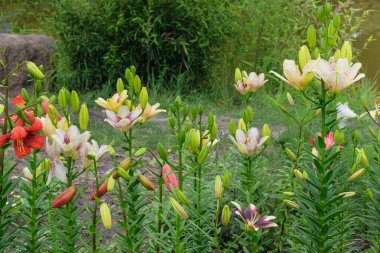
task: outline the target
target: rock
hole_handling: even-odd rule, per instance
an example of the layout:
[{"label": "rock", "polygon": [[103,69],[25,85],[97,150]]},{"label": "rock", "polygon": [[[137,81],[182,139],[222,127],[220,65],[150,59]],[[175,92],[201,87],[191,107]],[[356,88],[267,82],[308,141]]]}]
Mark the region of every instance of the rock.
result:
[{"label": "rock", "polygon": [[[45,68],[45,72],[49,71],[50,67],[50,59],[55,50],[53,39],[45,35],[20,35],[0,33],[0,49],[2,52],[5,48],[4,57],[8,71],[12,70],[16,65],[18,63],[25,61],[32,61],[38,65],[43,65]],[[10,77],[10,93],[13,97],[22,87],[28,87],[27,72],[25,65],[17,72],[17,76]],[[4,71],[0,66],[0,80],[4,80]]]}]

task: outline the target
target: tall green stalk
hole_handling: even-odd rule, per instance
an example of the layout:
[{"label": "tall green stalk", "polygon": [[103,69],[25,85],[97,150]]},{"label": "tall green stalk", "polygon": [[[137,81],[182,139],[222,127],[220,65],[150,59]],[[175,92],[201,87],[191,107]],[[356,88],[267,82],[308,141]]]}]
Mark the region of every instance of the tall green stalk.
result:
[{"label": "tall green stalk", "polygon": [[96,238],[97,230],[97,199],[99,188],[99,179],[97,169],[97,164],[96,159],[93,159],[94,167],[94,174],[96,181],[96,192],[93,204],[92,221],[93,228],[92,237],[92,248],[93,252],[96,252],[97,248]]}]

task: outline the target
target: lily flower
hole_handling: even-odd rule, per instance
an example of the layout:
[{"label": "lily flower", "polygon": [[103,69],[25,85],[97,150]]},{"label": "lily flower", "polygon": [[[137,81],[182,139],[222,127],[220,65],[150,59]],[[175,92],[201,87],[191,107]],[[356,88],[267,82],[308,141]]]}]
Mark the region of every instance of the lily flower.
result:
[{"label": "lily flower", "polygon": [[93,164],[93,160],[89,160],[87,157],[87,154],[93,154],[95,158],[96,161],[98,161],[102,155],[103,156],[107,151],[108,153],[108,146],[106,145],[101,145],[100,148],[98,144],[95,140],[91,140],[91,143],[87,142],[84,147],[82,157],[83,155],[83,168],[88,168],[92,166]]},{"label": "lily flower", "polygon": [[257,232],[260,228],[264,228],[277,227],[277,224],[271,221],[275,219],[277,217],[273,216],[265,216],[261,218],[259,213],[255,205],[251,204],[250,203],[245,212],[242,208],[238,203],[232,201],[231,203],[236,206],[237,210],[234,212],[239,216],[240,216],[242,220],[245,224],[246,230],[249,231],[253,229]]},{"label": "lily flower", "polygon": [[269,136],[260,137],[258,129],[253,127],[248,130],[247,134],[241,129],[237,129],[235,135],[237,137],[230,136],[231,139],[234,144],[238,149],[240,153],[247,157],[251,155],[257,150],[261,148],[264,144],[268,137]]},{"label": "lily flower", "polygon": [[117,112],[118,113],[112,112],[114,111],[107,110],[106,113],[107,118],[104,120],[108,123],[118,131],[123,132],[127,132],[131,127],[142,119],[141,114],[143,109],[139,109],[137,108],[131,112],[128,106],[121,106]]},{"label": "lily flower", "polygon": [[365,74],[362,73],[358,74],[361,67],[361,63],[349,64],[347,58],[340,58],[336,62],[332,61],[331,63],[323,59],[319,59],[313,69],[324,82],[325,86],[325,89],[330,90],[335,93],[337,93],[344,90],[350,86],[354,83],[365,77]]},{"label": "lily flower", "polygon": [[120,94],[118,93],[115,94],[110,98],[106,100],[102,98],[98,98],[98,99],[94,101],[100,106],[108,110],[116,113],[123,104],[124,102],[128,97],[127,90],[123,90]]},{"label": "lily flower", "polygon": [[81,134],[79,130],[76,126],[72,125],[66,131],[60,130],[62,129],[57,129],[56,133],[52,137],[55,143],[60,147],[62,151],[66,156],[71,158],[74,160],[76,160],[82,152],[82,150],[85,146],[85,144],[89,139],[91,136],[90,132],[87,131]]},{"label": "lily flower", "polygon": [[[333,132],[329,132],[324,138],[325,148],[328,149],[335,144],[334,137],[334,136]],[[316,134],[321,137],[321,133],[319,132]]]},{"label": "lily flower", "polygon": [[339,125],[338,125],[340,129],[344,128],[348,124],[351,119],[355,118],[359,117],[358,116],[354,111],[349,108],[348,103],[343,103],[345,104],[339,103],[337,105],[336,111],[337,109],[337,120],[339,121]]},{"label": "lily flower", "polygon": [[272,71],[269,73],[272,73],[280,79],[284,81],[284,82],[297,89],[298,90],[304,91],[308,85],[314,77],[315,74],[313,69],[316,62],[315,60],[311,60],[305,64],[305,65],[302,70],[302,74],[301,72],[298,65],[297,66],[294,60],[284,60],[283,65],[283,72],[285,77],[282,76],[276,72]]},{"label": "lily flower", "polygon": [[165,164],[162,169],[162,175],[164,182],[166,186],[170,193],[171,191],[171,187],[175,188],[173,189],[178,189],[179,186],[177,176],[173,173],[171,172],[172,170],[169,165]]},{"label": "lily flower", "polygon": [[252,72],[248,75],[246,71],[241,72],[243,75],[241,80],[238,80],[236,84],[235,83],[235,88],[243,95],[247,94],[249,92],[253,92],[261,88],[268,80],[265,80],[265,75],[262,73],[258,75],[254,72]]},{"label": "lily flower", "polygon": [[26,128],[19,126],[14,127],[10,133],[0,136],[0,146],[4,146],[6,144],[11,140],[13,141],[14,145],[14,150],[16,155],[19,159],[30,154],[32,149],[42,149],[44,144],[44,140],[43,136],[39,135],[38,133],[42,128],[42,123],[39,118],[35,118],[33,124]]},{"label": "lily flower", "polygon": [[50,160],[50,163],[49,172],[46,184],[49,185],[53,177],[55,177],[59,180],[64,183],[67,183],[67,179],[65,166],[60,158],[61,150],[60,146],[57,143],[53,142],[50,145],[48,138],[46,140],[46,144],[45,151],[47,155],[47,156]]},{"label": "lily flower", "polygon": [[213,141],[211,141],[209,132],[211,131],[207,130],[203,133],[202,140],[200,136],[200,132],[198,129],[197,132],[198,139],[201,139],[202,141],[202,147],[212,147],[216,145],[219,141],[220,140],[216,139]]},{"label": "lily flower", "polygon": [[49,139],[50,140],[52,140],[52,136],[55,134],[57,129],[59,129],[63,131],[67,131],[68,127],[68,123],[66,118],[65,117],[61,118],[57,124],[57,127],[55,126],[48,115],[45,116],[47,117],[42,117],[41,119],[43,126],[42,130],[44,133]]},{"label": "lily flower", "polygon": [[[153,117],[157,115],[157,114],[162,112],[166,112],[166,110],[158,109],[157,109],[160,105],[161,104],[157,103],[156,104],[152,106],[148,103],[147,104],[142,114],[141,124],[142,123],[144,123]],[[141,109],[140,104],[137,108],[137,109]]]}]

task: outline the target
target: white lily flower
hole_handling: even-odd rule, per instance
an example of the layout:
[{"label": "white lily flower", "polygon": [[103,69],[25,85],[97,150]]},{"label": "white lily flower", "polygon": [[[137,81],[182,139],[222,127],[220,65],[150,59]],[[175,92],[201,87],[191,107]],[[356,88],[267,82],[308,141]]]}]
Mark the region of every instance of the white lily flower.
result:
[{"label": "white lily flower", "polygon": [[238,80],[236,84],[235,83],[235,88],[243,95],[247,94],[249,92],[253,92],[257,90],[263,86],[268,80],[265,80],[265,75],[262,73],[258,75],[254,72],[252,72],[248,75],[246,71],[241,72],[243,75],[242,80]]},{"label": "white lily flower", "polygon": [[318,60],[316,65],[313,69],[324,82],[325,84],[325,88],[332,91],[336,93],[344,90],[350,86],[354,83],[365,77],[365,74],[362,73],[358,74],[361,67],[361,63],[350,64],[346,58],[340,58],[335,62],[333,61],[331,62],[321,59]]},{"label": "white lily flower", "polygon": [[87,142],[86,144],[85,142],[85,147],[83,150],[83,155],[82,153],[83,159],[83,168],[88,168],[93,165],[93,160],[89,160],[87,157],[88,154],[90,154],[94,155],[96,161],[98,161],[107,151],[108,153],[108,146],[106,145],[101,145],[100,148],[98,144],[95,140],[91,140],[91,143]]},{"label": "white lily flower", "polygon": [[67,182],[66,170],[62,161],[60,158],[61,150],[60,146],[57,143],[53,142],[50,144],[47,138],[46,141],[46,146],[45,151],[47,154],[47,156],[50,160],[50,165],[49,172],[46,184],[49,185],[53,177],[55,177],[59,180],[64,183],[68,183]]},{"label": "white lily flower", "polygon": [[345,104],[339,103],[337,105],[336,111],[337,109],[337,119],[339,122],[339,128],[341,129],[347,126],[350,120],[354,118],[357,118],[358,116],[354,111],[349,108],[348,103],[343,103]]},{"label": "white lily flower", "polygon": [[236,138],[230,136],[231,139],[234,144],[238,149],[244,156],[248,156],[252,155],[255,151],[261,148],[264,144],[268,137],[269,136],[265,136],[260,138],[260,135],[258,129],[253,127],[248,130],[247,135],[242,129],[238,129],[235,134]]},{"label": "white lily flower", "polygon": [[142,119],[141,115],[142,111],[142,109],[137,108],[131,112],[128,106],[121,106],[117,112],[117,114],[112,111],[107,110],[106,113],[107,118],[104,120],[117,130],[121,132],[127,132],[131,127]]},{"label": "white lily flower", "polygon": [[304,91],[308,85],[314,77],[315,74],[313,69],[316,62],[315,60],[311,60],[305,64],[304,68],[302,70],[302,74],[301,72],[298,65],[296,65],[295,61],[286,59],[283,63],[283,72],[285,77],[282,76],[276,72],[272,71],[270,72],[272,73],[285,82],[298,90]]},{"label": "white lily flower", "polygon": [[57,129],[57,132],[52,137],[54,141],[61,149],[63,154],[67,157],[72,158],[74,161],[78,158],[81,153],[83,148],[85,147],[85,143],[88,141],[91,136],[90,132],[87,131],[81,134],[79,130],[76,126],[72,125],[73,126],[70,126],[66,132],[60,129]]},{"label": "white lily flower", "polygon": [[119,95],[118,93],[114,94],[111,98],[109,98],[106,100],[102,98],[98,98],[98,99],[94,101],[100,106],[108,110],[115,112],[117,112],[124,102],[128,97],[127,90],[123,90]]},{"label": "white lily flower", "polygon": [[[142,123],[144,123],[159,113],[164,112],[166,112],[166,110],[159,109],[157,108],[161,105],[158,103],[157,103],[152,106],[148,103],[147,104],[142,114],[141,124]],[[141,109],[140,104],[137,108],[137,109]]]},{"label": "white lily flower", "polygon": [[49,116],[47,114],[46,117],[41,117],[41,119],[43,127],[42,129],[44,133],[48,138],[49,136],[49,140],[52,140],[52,136],[56,133],[56,129],[60,129],[64,131],[66,131],[68,128],[68,123],[66,118],[64,117],[61,118],[57,124],[57,127],[53,124]]}]

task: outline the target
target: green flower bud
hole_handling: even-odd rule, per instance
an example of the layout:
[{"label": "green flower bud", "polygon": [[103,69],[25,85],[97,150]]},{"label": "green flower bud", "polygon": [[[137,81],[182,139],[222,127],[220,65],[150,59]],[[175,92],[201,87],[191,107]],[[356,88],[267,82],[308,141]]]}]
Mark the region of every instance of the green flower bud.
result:
[{"label": "green flower bud", "polygon": [[42,84],[41,80],[37,80],[36,79],[34,88],[36,96],[40,96],[39,95],[42,91]]},{"label": "green flower bud", "polygon": [[36,64],[30,61],[29,60],[26,64],[28,72],[36,78],[39,79],[45,79],[45,76],[37,66]]},{"label": "green flower bud", "polygon": [[271,132],[270,128],[268,124],[264,124],[262,130],[262,135],[263,137],[266,136],[268,137],[266,141],[265,140],[265,145],[269,144],[271,137]]},{"label": "green flower bud", "polygon": [[323,21],[324,15],[324,11],[322,7],[321,6],[317,8],[317,15],[318,21],[321,21],[319,22]]},{"label": "green flower bud", "polygon": [[88,127],[89,119],[89,114],[88,109],[86,105],[87,104],[82,104],[79,115],[79,123],[81,131],[86,131]]},{"label": "green flower bud", "polygon": [[115,182],[115,180],[112,175],[110,176],[109,176],[107,184],[107,192],[112,192],[114,188]]},{"label": "green flower bud", "polygon": [[235,122],[231,120],[229,124],[229,130],[231,135],[234,136],[235,136],[235,135],[237,128],[237,127]]},{"label": "green flower bud", "polygon": [[373,198],[373,194],[371,190],[368,188],[366,190],[368,198],[371,200],[375,199]]},{"label": "green flower bud", "polygon": [[166,150],[164,146],[162,145],[164,144],[159,143],[157,146],[157,150],[160,157],[163,161],[167,161],[168,157],[167,151]]},{"label": "green flower bud", "polygon": [[316,34],[316,30],[314,26],[312,25],[311,24],[308,28],[307,33],[307,38],[308,44],[311,49],[314,49],[316,46],[316,39],[317,35]]},{"label": "green flower bud", "polygon": [[49,104],[48,107],[48,115],[53,124],[56,126],[58,122],[58,114],[59,116],[57,109],[53,106],[55,105]]},{"label": "green flower bud", "polygon": [[124,84],[121,78],[118,78],[116,86],[117,92],[118,94],[122,94],[121,93],[124,89]]},{"label": "green flower bud", "polygon": [[351,63],[352,61],[352,50],[351,45],[349,41],[345,41],[343,44],[341,51],[341,58],[347,58],[348,62]]},{"label": "green flower bud", "polygon": [[64,109],[68,106],[67,105],[66,92],[64,88],[60,89],[58,96],[58,103],[61,108]]},{"label": "green flower bud", "polygon": [[22,98],[23,98],[25,102],[28,102],[30,97],[29,96],[29,95],[26,89],[24,88],[22,88],[21,91]]},{"label": "green flower bud", "polygon": [[332,9],[332,5],[330,3],[326,3],[324,7],[324,13],[326,17],[329,17],[330,13],[331,15]]},{"label": "green flower bud", "polygon": [[334,141],[339,145],[343,145],[344,143],[344,133],[342,131],[338,130],[337,129],[334,133]]},{"label": "green flower bud", "polygon": [[110,210],[107,204],[106,203],[102,203],[100,207],[100,213],[101,219],[105,229],[110,229],[112,226],[112,222]]},{"label": "green flower bud", "polygon": [[294,171],[293,171],[295,176],[299,179],[302,180],[306,179],[305,178],[303,174],[304,173],[301,173],[298,169],[294,169]]},{"label": "green flower bud", "polygon": [[201,151],[198,156],[197,161],[199,165],[202,165],[207,157],[209,152],[209,148],[207,147],[203,147]]},{"label": "green flower bud", "polygon": [[235,73],[235,82],[239,82],[237,81],[242,80],[242,73],[240,69],[238,68],[236,68]]},{"label": "green flower bud", "polygon": [[138,178],[139,182],[148,190],[153,191],[155,190],[155,186],[154,186],[153,182],[151,182],[148,178],[143,175],[139,175]]},{"label": "green flower bud", "polygon": [[246,114],[246,119],[244,120],[246,123],[254,121],[253,120],[253,112],[252,107],[248,106],[247,106],[245,110]]},{"label": "green flower bud", "polygon": [[356,148],[356,163],[358,164],[362,164],[364,168],[368,169],[369,167],[369,162],[367,157],[363,148],[359,149],[360,148]]},{"label": "green flower bud", "polygon": [[180,189],[176,189],[176,194],[179,201],[184,205],[188,205],[189,203],[189,202],[185,195]]},{"label": "green flower bud", "polygon": [[108,149],[109,153],[112,157],[115,157],[116,153],[115,150],[112,145],[108,145]]},{"label": "green flower bud", "polygon": [[311,60],[311,56],[308,48],[305,45],[301,47],[299,51],[299,60],[300,68],[303,69],[306,64]]},{"label": "green flower bud", "polygon": [[219,175],[217,175],[215,179],[215,198],[219,200],[222,198],[223,190],[222,183],[221,179]]},{"label": "green flower bud", "polygon": [[284,195],[288,196],[292,197],[290,196],[294,196],[297,194],[294,192],[283,192]]},{"label": "green flower bud", "polygon": [[339,14],[337,12],[334,16],[333,21],[334,26],[337,30],[338,29],[341,23],[341,19]]},{"label": "green flower bud", "polygon": [[223,176],[223,183],[222,181],[223,188],[227,189],[230,183],[230,178],[229,173],[230,172],[226,171]]},{"label": "green flower bud", "polygon": [[353,196],[357,193],[353,192],[341,192],[343,193],[339,193],[338,196],[341,196],[343,198],[348,198]]},{"label": "green flower bud", "polygon": [[357,144],[359,140],[359,132],[356,130],[355,130],[352,135],[352,140],[355,146],[356,144],[357,146]]},{"label": "green flower bud", "polygon": [[352,174],[348,179],[349,182],[352,182],[358,179],[364,174],[365,170],[364,168],[361,169]]},{"label": "green flower bud", "polygon": [[184,209],[174,198],[171,198],[170,201],[173,208],[179,216],[180,216],[184,219],[186,220],[190,218],[189,217],[185,210]]},{"label": "green flower bud", "polygon": [[137,157],[143,156],[146,152],[147,150],[147,148],[141,148],[135,152],[134,156]]},{"label": "green flower bud", "polygon": [[296,202],[289,200],[284,200],[284,202],[287,206],[297,209],[301,208],[300,207]]},{"label": "green flower bud", "polygon": [[228,225],[230,221],[231,214],[230,209],[228,205],[225,205],[222,210],[221,218],[221,222],[223,225],[224,226],[228,226]]},{"label": "green flower bud", "polygon": [[72,108],[74,113],[77,113],[79,111],[80,101],[79,97],[76,91],[73,90],[71,93],[71,99],[70,97]]},{"label": "green flower bud", "polygon": [[143,87],[141,90],[139,97],[139,101],[142,109],[146,109],[145,108],[148,102],[148,93],[146,87]]},{"label": "green flower bud", "polygon": [[116,169],[118,175],[124,179],[127,180],[131,179],[130,178],[130,176],[127,171],[122,168],[120,168],[120,167]]},{"label": "green flower bud", "polygon": [[286,147],[285,150],[285,151],[289,158],[293,160],[293,161],[297,161],[297,157],[290,149]]}]

